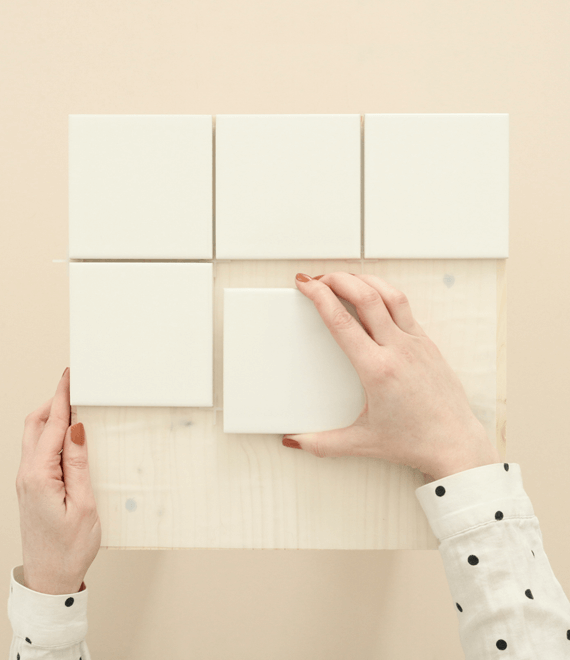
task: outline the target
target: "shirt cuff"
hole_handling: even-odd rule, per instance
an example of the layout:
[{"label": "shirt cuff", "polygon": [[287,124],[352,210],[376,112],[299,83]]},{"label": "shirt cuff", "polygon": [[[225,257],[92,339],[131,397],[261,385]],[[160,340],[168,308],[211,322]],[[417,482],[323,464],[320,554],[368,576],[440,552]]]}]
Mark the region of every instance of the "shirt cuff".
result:
[{"label": "shirt cuff", "polygon": [[493,463],[450,475],[417,488],[415,494],[427,518],[433,533],[439,541],[464,532],[475,527],[495,522],[502,519],[504,509],[509,511],[507,518],[526,518],[535,516],[531,502],[523,487],[520,465],[515,463]]},{"label": "shirt cuff", "polygon": [[12,568],[10,590],[8,601],[8,616],[12,625],[14,635],[20,637],[33,646],[50,647],[64,647],[82,643],[87,633],[87,608],[88,590],[85,588],[76,593],[60,595],[45,594],[28,589],[23,583],[23,566]]}]

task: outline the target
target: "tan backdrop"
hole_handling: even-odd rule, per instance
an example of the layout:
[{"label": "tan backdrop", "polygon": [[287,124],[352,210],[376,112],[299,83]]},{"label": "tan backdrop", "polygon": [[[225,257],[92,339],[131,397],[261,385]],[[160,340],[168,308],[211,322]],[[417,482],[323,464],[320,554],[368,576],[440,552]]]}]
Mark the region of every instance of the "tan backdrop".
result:
[{"label": "tan backdrop", "polygon": [[[69,113],[146,114],[452,112],[510,112],[510,257],[508,261],[507,373],[508,377],[507,461],[521,464],[524,484],[539,519],[547,554],[560,585],[570,595],[570,526],[568,520],[570,445],[568,441],[570,273],[570,127],[570,5],[564,0],[543,3],[520,0],[386,0],[288,0],[280,3],[257,0],[136,1],[4,0],[0,3],[0,377],[2,543],[0,547],[1,582],[7,599],[10,568],[22,562],[15,486],[24,416],[51,396],[68,361],[68,283],[65,263],[52,263],[67,256],[67,134]],[[157,658],[231,660],[454,659],[462,657],[455,611],[438,551],[325,551],[201,550],[169,551],[101,551],[85,578],[90,592],[88,644],[94,659],[152,660]],[[8,652],[11,630],[6,616],[0,618],[0,655]]]}]

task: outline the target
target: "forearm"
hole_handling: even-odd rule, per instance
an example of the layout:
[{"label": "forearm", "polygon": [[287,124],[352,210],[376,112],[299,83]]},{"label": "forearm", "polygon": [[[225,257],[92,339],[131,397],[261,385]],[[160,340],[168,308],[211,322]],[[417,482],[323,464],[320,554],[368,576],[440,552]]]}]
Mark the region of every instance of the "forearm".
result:
[{"label": "forearm", "polygon": [[489,465],[456,473],[418,488],[416,494],[437,539],[459,625],[459,632],[466,660],[477,660],[494,657],[501,649],[519,660],[542,658],[557,660],[568,657],[570,650],[570,603],[553,573],[542,544],[542,535],[531,502],[523,488],[519,464],[502,463]]}]

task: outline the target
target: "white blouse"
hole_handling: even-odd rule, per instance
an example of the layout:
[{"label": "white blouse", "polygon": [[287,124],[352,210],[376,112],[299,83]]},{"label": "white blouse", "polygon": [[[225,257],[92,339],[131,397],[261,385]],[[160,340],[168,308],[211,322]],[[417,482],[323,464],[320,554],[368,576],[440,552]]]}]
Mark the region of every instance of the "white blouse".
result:
[{"label": "white blouse", "polygon": [[[529,498],[523,488],[520,466],[515,463],[496,463],[451,475],[417,488],[415,493],[437,539],[458,621],[460,637],[466,660],[506,657],[521,660],[544,658],[559,660],[570,657],[570,603],[552,570],[542,544],[542,535]],[[87,589],[74,594],[56,595],[41,594],[23,587],[23,569],[20,565],[12,570],[8,609],[13,635],[9,658],[15,660],[49,659],[54,660],[91,660],[84,638],[87,632]]]}]

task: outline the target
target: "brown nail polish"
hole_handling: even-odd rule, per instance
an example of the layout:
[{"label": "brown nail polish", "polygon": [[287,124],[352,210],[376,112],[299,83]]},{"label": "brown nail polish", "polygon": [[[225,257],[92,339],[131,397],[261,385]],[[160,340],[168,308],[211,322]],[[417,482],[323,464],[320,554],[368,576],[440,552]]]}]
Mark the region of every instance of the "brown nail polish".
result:
[{"label": "brown nail polish", "polygon": [[312,278],[317,280],[323,277],[325,275],[323,274],[321,275],[319,275]]},{"label": "brown nail polish", "polygon": [[84,428],[83,424],[80,422],[75,424],[70,427],[71,433],[71,441],[78,445],[83,445],[85,441],[85,435]]},{"label": "brown nail polish", "polygon": [[64,377],[69,368],[68,366],[64,371],[62,375],[62,379]]},{"label": "brown nail polish", "polygon": [[298,281],[307,282],[312,279],[311,277],[305,274],[301,273],[297,273],[296,276],[296,278]]},{"label": "brown nail polish", "polygon": [[290,438],[283,438],[282,443],[284,446],[292,448],[297,448],[301,449],[301,445],[297,441]]}]

